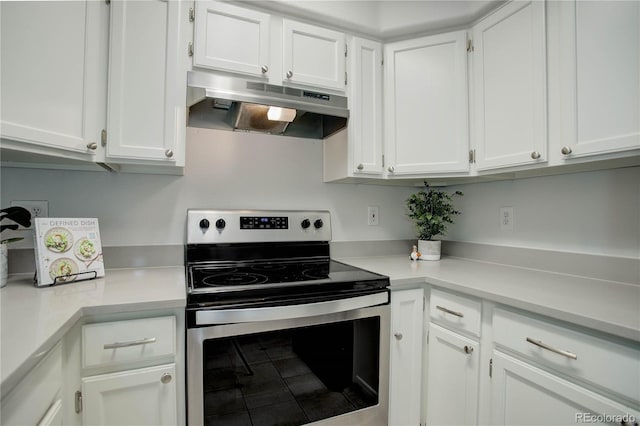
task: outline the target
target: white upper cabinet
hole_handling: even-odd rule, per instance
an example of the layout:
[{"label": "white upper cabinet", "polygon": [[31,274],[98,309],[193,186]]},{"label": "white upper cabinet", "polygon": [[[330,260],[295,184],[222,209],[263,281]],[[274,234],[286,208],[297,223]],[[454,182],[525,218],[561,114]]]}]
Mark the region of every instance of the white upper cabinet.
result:
[{"label": "white upper cabinet", "polygon": [[271,65],[269,52],[270,16],[267,14],[215,1],[195,1],[195,10],[194,57],[193,62],[194,66],[251,75],[268,77]]},{"label": "white upper cabinet", "polygon": [[469,171],[468,152],[469,146],[466,32],[461,31],[393,43],[385,45],[385,107],[384,112],[386,165],[389,176],[416,174],[437,174]]},{"label": "white upper cabinet", "polygon": [[561,3],[560,39],[561,43],[561,58],[562,134],[561,140],[553,146],[554,154],[563,159],[617,152],[640,148],[640,1],[572,1]]},{"label": "white upper cabinet", "polygon": [[545,162],[547,158],[546,40],[545,23],[545,3],[541,1],[515,1],[507,4],[478,23],[473,29],[473,61],[475,110],[475,138],[477,171],[513,166],[528,165]]},{"label": "white upper cabinet", "polygon": [[1,120],[0,124],[3,146],[24,151],[92,161],[101,150],[101,132],[104,127],[106,118],[106,81],[107,43],[108,7],[104,2],[82,1],[43,1],[39,2],[0,2],[1,27]]},{"label": "white upper cabinet", "polygon": [[184,166],[184,144],[186,121],[186,72],[182,70],[180,57],[187,52],[179,50],[180,15],[179,2],[154,0],[141,2],[135,1],[117,1],[111,3],[111,23],[109,79],[108,133],[107,152],[108,159],[123,162],[161,161],[169,165]]},{"label": "white upper cabinet", "polygon": [[345,71],[346,53],[345,34],[339,32],[283,18],[283,58],[282,81],[286,83],[292,83],[343,91],[347,83]]},{"label": "white upper cabinet", "polygon": [[383,170],[382,163],[383,149],[382,120],[382,47],[381,43],[355,37],[350,42],[350,74],[352,79],[348,92],[350,114],[348,131],[350,144],[352,144],[352,153],[351,170],[358,175],[382,175]]}]

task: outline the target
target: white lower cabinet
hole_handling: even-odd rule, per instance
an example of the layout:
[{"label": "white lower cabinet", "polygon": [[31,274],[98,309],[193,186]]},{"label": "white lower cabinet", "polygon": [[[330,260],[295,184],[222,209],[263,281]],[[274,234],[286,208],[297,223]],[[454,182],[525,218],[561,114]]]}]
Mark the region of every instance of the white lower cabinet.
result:
[{"label": "white lower cabinet", "polygon": [[423,288],[391,292],[391,336],[390,359],[390,376],[389,425],[420,425],[421,407],[421,377],[422,365],[424,292]]},{"label": "white lower cabinet", "polygon": [[585,423],[602,424],[632,424],[640,419],[640,413],[610,399],[527,363],[495,350],[493,356],[492,388],[491,392],[492,404],[490,425],[564,425]]},{"label": "white lower cabinet", "polygon": [[630,425],[639,420],[640,413],[632,407],[640,408],[640,344],[594,335],[567,327],[556,322],[505,309],[495,309],[492,322],[494,347],[492,351],[491,392],[491,424],[506,425],[541,424],[547,425],[586,423],[594,423],[593,419],[601,416],[604,421],[594,421],[599,424],[608,423],[625,424],[625,414]]},{"label": "white lower cabinet", "polygon": [[477,425],[477,415],[479,375],[480,365],[479,358],[480,354],[478,341],[468,338],[457,333],[431,323],[429,328],[427,365],[429,369],[427,382],[426,417],[428,425]]},{"label": "white lower cabinet", "polygon": [[83,412],[83,424],[88,425],[173,425],[177,425],[175,363],[157,366],[82,378]]},{"label": "white lower cabinet", "polygon": [[0,424],[5,425],[61,425],[61,413],[62,401],[60,395],[63,382],[62,352],[61,344],[57,344],[54,348],[50,350],[38,364],[2,399],[0,410]]},{"label": "white lower cabinet", "polygon": [[185,396],[177,364],[181,358],[177,349],[179,341],[177,319],[174,315],[158,317],[93,323],[82,325],[82,362],[81,393],[76,394],[76,412],[81,411],[83,425],[171,425],[182,424],[181,405],[177,399]]}]

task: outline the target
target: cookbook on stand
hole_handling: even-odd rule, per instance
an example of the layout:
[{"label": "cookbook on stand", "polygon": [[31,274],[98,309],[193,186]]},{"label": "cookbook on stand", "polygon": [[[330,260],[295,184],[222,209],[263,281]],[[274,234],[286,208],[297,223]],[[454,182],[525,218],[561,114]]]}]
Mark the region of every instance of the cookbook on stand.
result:
[{"label": "cookbook on stand", "polygon": [[105,273],[98,221],[98,218],[35,218],[35,225],[36,286],[40,287],[74,282],[104,277]]}]

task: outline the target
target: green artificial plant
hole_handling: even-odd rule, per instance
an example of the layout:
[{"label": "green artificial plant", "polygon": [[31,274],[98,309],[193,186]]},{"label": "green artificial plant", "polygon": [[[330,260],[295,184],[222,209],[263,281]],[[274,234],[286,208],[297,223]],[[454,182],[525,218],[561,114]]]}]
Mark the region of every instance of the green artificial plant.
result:
[{"label": "green artificial plant", "polygon": [[[31,225],[31,214],[26,208],[16,206],[0,209],[0,221],[8,219],[15,223],[4,225],[0,225],[0,232],[7,230],[17,230],[20,225],[28,229]],[[16,237],[14,238],[0,239],[0,244],[3,244],[18,241],[24,239],[21,237]]]},{"label": "green artificial plant", "polygon": [[454,209],[452,202],[454,196],[462,196],[463,192],[457,191],[451,194],[443,191],[430,188],[429,184],[425,181],[425,188],[417,193],[411,195],[406,202],[409,212],[407,215],[414,221],[417,228],[419,240],[432,240],[435,235],[442,235],[446,232],[447,224],[452,224],[454,216],[461,213]]}]

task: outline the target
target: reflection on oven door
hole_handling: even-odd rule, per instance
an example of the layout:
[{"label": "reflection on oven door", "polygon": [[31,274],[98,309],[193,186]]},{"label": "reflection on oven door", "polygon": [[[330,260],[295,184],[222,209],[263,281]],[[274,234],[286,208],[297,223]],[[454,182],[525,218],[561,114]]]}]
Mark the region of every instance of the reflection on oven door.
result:
[{"label": "reflection on oven door", "polygon": [[203,342],[204,423],[214,425],[300,425],[329,418],[376,405],[379,397],[379,368],[380,316],[353,320],[238,336],[209,339]]}]

